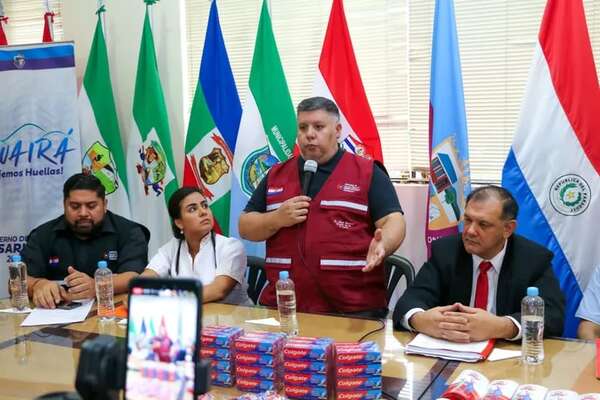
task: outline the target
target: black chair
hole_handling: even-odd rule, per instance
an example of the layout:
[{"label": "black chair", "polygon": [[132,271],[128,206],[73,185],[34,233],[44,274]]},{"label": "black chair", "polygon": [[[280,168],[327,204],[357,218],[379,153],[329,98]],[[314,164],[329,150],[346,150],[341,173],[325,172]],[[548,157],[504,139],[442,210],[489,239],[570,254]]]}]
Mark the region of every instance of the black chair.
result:
[{"label": "black chair", "polygon": [[248,287],[247,291],[249,298],[255,303],[253,304],[258,304],[258,300],[261,292],[265,286],[267,282],[266,274],[264,268],[265,262],[264,258],[253,256],[247,256],[247,263],[248,267],[247,272],[247,279]]},{"label": "black chair", "polygon": [[413,282],[415,275],[415,269],[411,262],[407,259],[401,256],[394,254],[392,254],[385,259],[384,264],[386,277],[387,291],[387,299],[388,305],[394,291],[403,275],[406,280],[406,288]]}]

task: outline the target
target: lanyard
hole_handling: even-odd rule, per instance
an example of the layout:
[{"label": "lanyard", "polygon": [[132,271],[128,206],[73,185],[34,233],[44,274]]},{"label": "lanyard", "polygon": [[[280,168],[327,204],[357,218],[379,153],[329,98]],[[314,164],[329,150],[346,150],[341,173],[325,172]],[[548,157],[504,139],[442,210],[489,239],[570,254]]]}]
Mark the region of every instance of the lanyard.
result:
[{"label": "lanyard", "polygon": [[[213,230],[212,232],[211,230],[210,235],[211,241],[213,249],[213,254],[215,269],[217,269],[216,245],[216,236]],[[178,245],[177,253],[176,258],[176,263],[175,268],[176,276],[180,275],[179,274],[180,255],[183,239],[180,239]],[[171,269],[169,269],[169,274],[171,277]],[[193,269],[193,264],[192,267]]]}]

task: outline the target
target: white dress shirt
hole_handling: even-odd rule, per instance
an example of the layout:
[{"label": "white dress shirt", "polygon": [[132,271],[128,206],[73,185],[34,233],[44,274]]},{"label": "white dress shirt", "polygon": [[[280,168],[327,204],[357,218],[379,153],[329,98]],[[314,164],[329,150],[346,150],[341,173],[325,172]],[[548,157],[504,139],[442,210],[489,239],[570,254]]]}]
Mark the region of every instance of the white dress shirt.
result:
[{"label": "white dress shirt", "polygon": [[[212,283],[216,277],[221,275],[228,276],[238,282],[224,300],[231,303],[248,305],[252,304],[247,295],[247,284],[244,278],[247,265],[247,259],[243,245],[238,239],[225,237],[219,234],[215,235],[216,252],[214,251],[209,232],[201,241],[199,250],[193,261],[186,241],[182,240],[179,261],[179,274],[176,273],[177,253],[180,239],[174,238],[162,246],[152,258],[147,268],[153,270],[161,277],[172,276],[197,278],[205,285]],[[215,255],[217,262],[215,267]]]},{"label": "white dress shirt", "polygon": [[[474,308],[477,281],[480,272],[479,265],[484,261],[488,261],[492,264],[492,268],[489,269],[487,273],[488,283],[488,288],[487,311],[493,314],[496,314],[496,295],[499,275],[506,251],[507,242],[506,240],[501,251],[490,260],[486,260],[476,255],[472,255],[473,272],[471,294],[469,306]],[[426,311],[421,308],[413,308],[408,311],[403,318],[402,323],[405,328],[413,332],[413,329],[409,323],[410,318],[416,313]],[[514,323],[518,330],[518,332],[516,336],[507,340],[517,340],[521,338],[521,327],[520,323],[510,316],[505,316],[508,318]]]}]

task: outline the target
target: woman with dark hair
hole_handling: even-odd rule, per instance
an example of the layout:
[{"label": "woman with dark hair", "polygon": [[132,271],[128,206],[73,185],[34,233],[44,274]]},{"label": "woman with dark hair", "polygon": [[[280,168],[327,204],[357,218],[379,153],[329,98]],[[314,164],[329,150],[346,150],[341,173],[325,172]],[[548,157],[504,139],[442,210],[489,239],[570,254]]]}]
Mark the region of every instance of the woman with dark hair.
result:
[{"label": "woman with dark hair", "polygon": [[152,277],[192,277],[200,279],[203,284],[203,302],[219,301],[224,299],[228,302],[240,304],[251,304],[246,292],[247,286],[244,279],[247,260],[244,248],[241,242],[234,238],[228,238],[213,232],[214,221],[212,213],[206,200],[198,188],[188,187],[183,187],[174,192],[169,200],[168,211],[171,219],[174,238],[161,247],[151,260],[142,275]]}]

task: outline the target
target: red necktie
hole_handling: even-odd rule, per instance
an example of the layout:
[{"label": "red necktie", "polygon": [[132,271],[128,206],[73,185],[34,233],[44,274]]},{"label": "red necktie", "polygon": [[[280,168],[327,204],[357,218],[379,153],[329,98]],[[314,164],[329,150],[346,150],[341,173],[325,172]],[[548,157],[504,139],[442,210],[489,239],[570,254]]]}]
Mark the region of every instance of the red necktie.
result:
[{"label": "red necktie", "polygon": [[489,288],[488,285],[488,278],[487,273],[490,268],[492,268],[492,264],[487,261],[482,261],[479,267],[479,274],[477,279],[476,288],[475,300],[474,307],[482,309],[487,311],[488,295]]}]

